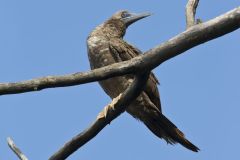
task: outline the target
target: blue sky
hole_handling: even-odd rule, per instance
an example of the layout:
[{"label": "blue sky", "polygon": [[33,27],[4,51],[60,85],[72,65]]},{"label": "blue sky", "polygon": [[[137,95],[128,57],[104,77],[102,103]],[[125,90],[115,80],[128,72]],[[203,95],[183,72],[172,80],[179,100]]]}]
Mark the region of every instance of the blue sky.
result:
[{"label": "blue sky", "polygon": [[[162,159],[166,160],[179,159],[215,159],[222,160],[239,158],[240,128],[239,122],[240,104],[240,77],[239,72],[240,64],[239,43],[240,31],[238,30],[216,40],[198,46],[164,63],[154,70],[161,83],[159,87],[164,114],[176,124],[186,135],[189,139],[202,150],[198,153],[193,153],[179,145],[171,146],[156,137],[142,124],[125,113],[109,125],[94,139],[72,155],[69,159],[82,159],[86,160],[99,159],[131,160]],[[91,30],[119,10],[125,9],[135,12],[153,12],[153,16],[140,21],[129,28],[125,39],[140,49],[145,51],[167,40],[173,36],[185,30],[185,7],[186,1],[165,1],[159,2],[151,0],[133,1],[95,1],[91,0],[82,2],[75,0],[70,1],[58,0],[49,1],[45,0],[38,1],[22,0],[0,0],[0,51],[1,55],[0,72],[0,82],[12,82],[50,75],[60,75],[89,70],[89,64],[86,51],[86,39]],[[15,95],[0,96],[1,107],[0,116],[0,159],[16,159],[15,155],[9,149],[5,139],[10,135],[30,159],[46,159],[68,140],[88,126],[95,118],[98,113],[111,100],[101,89],[97,83],[92,83],[79,86],[65,88],[49,89],[41,91]],[[217,0],[206,1],[201,0],[196,16],[205,21],[239,6],[239,0],[229,0],[221,3]]]}]

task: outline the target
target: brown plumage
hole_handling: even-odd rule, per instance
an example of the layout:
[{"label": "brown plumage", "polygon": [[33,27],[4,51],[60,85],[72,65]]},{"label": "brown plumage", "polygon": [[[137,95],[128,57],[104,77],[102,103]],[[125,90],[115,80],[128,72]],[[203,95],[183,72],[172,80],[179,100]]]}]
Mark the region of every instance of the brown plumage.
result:
[{"label": "brown plumage", "polygon": [[[92,32],[89,36],[87,41],[88,47],[88,54],[91,67],[93,69],[109,65],[115,63],[128,60],[142,53],[137,49],[123,40],[123,37],[128,26],[134,22],[145,17],[149,16],[149,14],[139,14],[141,15],[132,14],[126,11],[120,11],[115,14],[109,19],[105,22],[97,27]],[[141,120],[155,135],[166,140],[167,143],[174,144],[178,142],[187,148],[193,151],[197,152],[199,149],[184,137],[184,134],[170,121],[162,114],[161,107],[160,98],[157,86],[158,81],[152,72],[144,89],[137,99],[132,102],[127,108],[127,112],[137,119]],[[112,98],[116,97],[126,89],[133,79],[133,75],[125,75],[104,80],[99,82],[102,87],[107,94]]]}]

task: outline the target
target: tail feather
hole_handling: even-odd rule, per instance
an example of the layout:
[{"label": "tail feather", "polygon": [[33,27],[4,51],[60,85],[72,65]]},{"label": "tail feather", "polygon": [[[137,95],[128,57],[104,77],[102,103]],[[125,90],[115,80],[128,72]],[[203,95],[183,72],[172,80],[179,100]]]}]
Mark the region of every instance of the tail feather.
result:
[{"label": "tail feather", "polygon": [[172,144],[179,143],[185,147],[195,152],[199,152],[199,148],[197,147],[188,140],[187,140],[182,132],[169,120],[161,113],[159,113],[155,116],[148,116],[144,118],[146,118],[144,121],[144,122],[149,129],[157,136],[166,140],[167,143]]}]

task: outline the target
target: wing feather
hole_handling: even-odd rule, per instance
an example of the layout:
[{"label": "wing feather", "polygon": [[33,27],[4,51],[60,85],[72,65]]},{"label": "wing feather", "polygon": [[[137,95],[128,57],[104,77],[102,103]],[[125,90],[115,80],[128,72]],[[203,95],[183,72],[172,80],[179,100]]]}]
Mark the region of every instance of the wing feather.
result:
[{"label": "wing feather", "polygon": [[[111,52],[114,55],[112,55],[117,62],[125,61],[133,58],[141,54],[142,52],[138,49],[122,40],[123,39],[112,39],[110,42],[109,48]],[[150,76],[145,88],[144,87],[144,91],[159,110],[161,113],[161,107],[159,91],[158,92],[157,84],[159,84],[159,82],[154,74],[151,72]],[[129,76],[132,78],[134,77],[131,75],[127,75]]]}]

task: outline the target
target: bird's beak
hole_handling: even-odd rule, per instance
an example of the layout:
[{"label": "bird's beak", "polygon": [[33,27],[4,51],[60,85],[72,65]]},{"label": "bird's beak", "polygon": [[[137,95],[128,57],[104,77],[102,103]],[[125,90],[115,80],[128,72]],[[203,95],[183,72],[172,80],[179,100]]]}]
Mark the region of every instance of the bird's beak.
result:
[{"label": "bird's beak", "polygon": [[122,18],[123,21],[127,27],[134,23],[135,22],[139,20],[149,16],[153,14],[149,13],[141,13],[139,14],[131,13],[128,17]]}]

